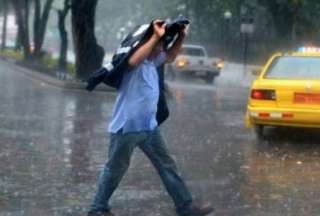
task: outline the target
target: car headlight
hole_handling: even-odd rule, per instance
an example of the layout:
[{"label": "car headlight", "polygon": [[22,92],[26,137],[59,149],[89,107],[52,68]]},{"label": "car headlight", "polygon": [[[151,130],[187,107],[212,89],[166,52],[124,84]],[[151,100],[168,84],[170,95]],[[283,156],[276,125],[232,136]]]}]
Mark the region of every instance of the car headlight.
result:
[{"label": "car headlight", "polygon": [[218,60],[214,62],[214,65],[220,69],[222,69],[224,66],[224,61],[222,60]]},{"label": "car headlight", "polygon": [[189,62],[188,61],[186,58],[178,58],[176,61],[176,67],[178,68],[182,68],[188,65]]}]

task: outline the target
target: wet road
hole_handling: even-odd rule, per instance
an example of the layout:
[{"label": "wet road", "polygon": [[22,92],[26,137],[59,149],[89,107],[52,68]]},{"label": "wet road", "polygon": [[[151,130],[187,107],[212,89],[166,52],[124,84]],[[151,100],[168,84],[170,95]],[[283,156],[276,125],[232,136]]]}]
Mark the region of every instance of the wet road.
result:
[{"label": "wet road", "polygon": [[[205,84],[199,80],[170,82],[173,97],[170,103],[171,117],[162,129],[170,150],[194,196],[201,200],[209,201],[216,207],[217,215],[254,216],[262,216],[295,215],[299,216],[320,215],[320,138],[319,131],[290,129],[269,129],[267,141],[257,142],[253,132],[244,128],[243,119],[248,91],[248,80],[243,78],[240,66],[227,64],[227,68],[214,86]],[[111,115],[115,94],[99,92],[95,93],[73,90],[64,90],[40,83],[18,73],[16,67],[4,62],[0,62],[0,216],[75,216],[84,215],[95,191],[97,178],[105,160],[108,143],[106,127]],[[144,155],[137,149],[132,159],[130,169],[113,197],[112,204],[117,216],[175,216],[172,203],[153,168]]]}]

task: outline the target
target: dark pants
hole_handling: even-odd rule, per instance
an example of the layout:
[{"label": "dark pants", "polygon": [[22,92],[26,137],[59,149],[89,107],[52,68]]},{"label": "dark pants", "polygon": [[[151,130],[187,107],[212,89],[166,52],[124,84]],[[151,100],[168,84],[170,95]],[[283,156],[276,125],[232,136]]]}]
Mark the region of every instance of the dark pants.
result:
[{"label": "dark pants", "polygon": [[186,215],[192,202],[192,198],[184,182],[177,172],[177,168],[173,159],[169,155],[164,141],[158,128],[153,131],[147,132],[140,132],[121,134],[123,133],[111,134],[111,140],[109,149],[108,160],[100,176],[98,183],[98,189],[90,209],[90,212],[105,212],[110,210],[109,204],[109,200],[115,189],[116,189],[129,166],[131,156],[136,146],[140,148],[150,160],[158,172],[164,185],[175,204],[178,215]]}]

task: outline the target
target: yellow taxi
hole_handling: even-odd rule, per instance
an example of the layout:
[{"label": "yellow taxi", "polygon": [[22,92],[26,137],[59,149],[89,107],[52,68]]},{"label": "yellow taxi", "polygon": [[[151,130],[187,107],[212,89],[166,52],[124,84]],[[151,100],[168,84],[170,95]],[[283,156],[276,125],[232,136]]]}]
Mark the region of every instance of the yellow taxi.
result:
[{"label": "yellow taxi", "polygon": [[278,53],[272,56],[263,68],[258,77],[253,83],[251,87],[247,108],[246,117],[246,126],[250,128],[254,127],[258,137],[263,137],[263,130],[265,126],[278,126],[301,127],[320,128],[320,48],[310,47],[301,47],[298,51],[287,53]]}]

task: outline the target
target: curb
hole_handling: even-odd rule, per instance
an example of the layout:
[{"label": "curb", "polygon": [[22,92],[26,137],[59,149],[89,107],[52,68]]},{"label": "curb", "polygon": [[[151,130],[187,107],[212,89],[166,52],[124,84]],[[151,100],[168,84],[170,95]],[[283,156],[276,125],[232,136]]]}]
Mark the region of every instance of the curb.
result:
[{"label": "curb", "polygon": [[[57,78],[44,74],[34,70],[31,70],[22,66],[18,65],[17,66],[16,60],[14,60],[10,58],[1,57],[0,60],[1,63],[5,63],[11,66],[15,67],[15,71],[17,71],[20,73],[24,74],[29,77],[37,81],[40,81],[53,86],[66,89],[73,89],[82,90],[87,92],[86,87],[86,83],[84,82],[69,81],[57,79]],[[94,91],[99,91],[114,92],[117,90],[113,88],[105,85],[100,85],[96,87]]]}]

